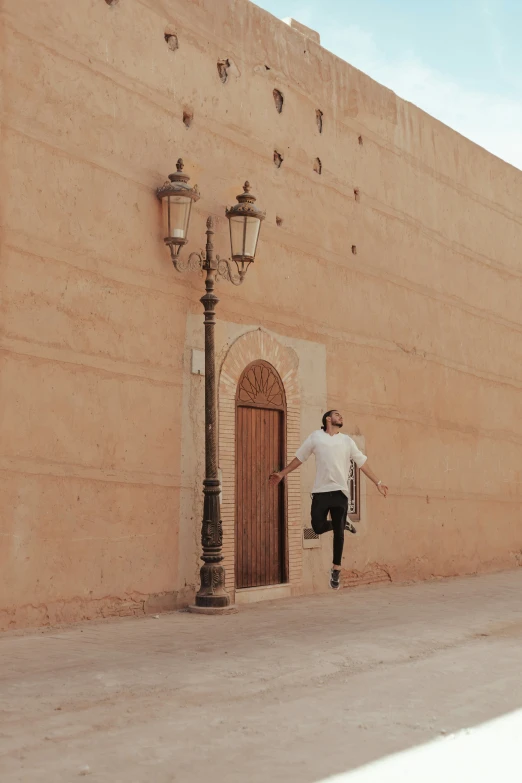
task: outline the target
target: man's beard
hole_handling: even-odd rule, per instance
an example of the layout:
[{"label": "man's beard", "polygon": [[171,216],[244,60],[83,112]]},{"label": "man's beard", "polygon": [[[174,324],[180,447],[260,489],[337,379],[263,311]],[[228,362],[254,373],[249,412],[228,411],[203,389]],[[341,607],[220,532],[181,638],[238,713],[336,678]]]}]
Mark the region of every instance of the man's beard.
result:
[{"label": "man's beard", "polygon": [[333,424],[333,426],[339,428],[340,430],[343,426],[343,424],[342,423],[337,423]]}]

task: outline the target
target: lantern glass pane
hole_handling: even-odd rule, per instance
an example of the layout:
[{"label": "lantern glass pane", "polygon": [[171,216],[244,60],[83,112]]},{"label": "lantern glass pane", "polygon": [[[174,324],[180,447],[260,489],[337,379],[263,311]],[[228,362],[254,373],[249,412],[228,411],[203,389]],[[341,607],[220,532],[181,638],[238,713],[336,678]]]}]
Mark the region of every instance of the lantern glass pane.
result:
[{"label": "lantern glass pane", "polygon": [[235,216],[230,218],[231,249],[233,258],[248,258],[253,259],[255,255],[261,221],[257,217],[247,216]]},{"label": "lantern glass pane", "polygon": [[170,195],[163,198],[164,224],[167,238],[171,238],[186,239],[188,230],[192,201],[189,197],[185,196]]}]

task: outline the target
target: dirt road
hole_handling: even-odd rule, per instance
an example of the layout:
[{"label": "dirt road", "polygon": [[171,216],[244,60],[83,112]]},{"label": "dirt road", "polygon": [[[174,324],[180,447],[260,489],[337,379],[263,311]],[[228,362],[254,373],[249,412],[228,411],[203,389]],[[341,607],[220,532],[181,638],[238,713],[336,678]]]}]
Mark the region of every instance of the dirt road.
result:
[{"label": "dirt road", "polygon": [[390,585],[262,604],[242,609],[238,614],[216,618],[178,612],[153,618],[115,620],[22,635],[9,633],[0,638],[0,709],[0,780],[4,783],[70,783],[84,776],[91,783],[266,783],[314,783],[401,750],[504,714],[521,707],[522,570],[503,574],[403,586]]}]

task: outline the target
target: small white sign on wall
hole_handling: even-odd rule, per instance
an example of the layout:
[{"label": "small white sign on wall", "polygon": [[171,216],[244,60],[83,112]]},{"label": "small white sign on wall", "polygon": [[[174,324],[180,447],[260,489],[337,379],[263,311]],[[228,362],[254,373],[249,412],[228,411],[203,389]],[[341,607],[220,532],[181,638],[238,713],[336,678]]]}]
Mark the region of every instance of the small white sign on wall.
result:
[{"label": "small white sign on wall", "polygon": [[193,374],[204,375],[205,373],[205,352],[197,349],[192,349],[192,360],[191,371]]}]

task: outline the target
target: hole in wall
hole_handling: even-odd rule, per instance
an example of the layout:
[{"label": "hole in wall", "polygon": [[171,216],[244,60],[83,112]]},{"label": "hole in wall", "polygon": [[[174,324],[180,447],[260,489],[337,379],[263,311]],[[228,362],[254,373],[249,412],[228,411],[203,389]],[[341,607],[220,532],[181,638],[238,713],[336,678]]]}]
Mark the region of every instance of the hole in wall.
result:
[{"label": "hole in wall", "polygon": [[273,96],[276,109],[278,113],[281,113],[283,108],[284,98],[282,94],[279,90],[275,89],[273,91]]},{"label": "hole in wall", "polygon": [[105,0],[106,4],[110,6],[115,6],[120,1],[118,0]]},{"label": "hole in wall", "polygon": [[279,168],[281,167],[283,161],[283,157],[278,151],[274,151],[273,159],[276,167]]},{"label": "hole in wall", "polygon": [[276,224],[279,228],[280,227],[283,225],[283,220],[281,217],[277,216],[276,217]]},{"label": "hole in wall", "polygon": [[192,123],[194,114],[192,110],[190,109],[185,109],[183,112],[183,121],[184,125],[189,129]]},{"label": "hole in wall", "polygon": [[359,145],[363,145],[363,139],[362,135],[359,135],[358,140]]},{"label": "hole in wall", "polygon": [[217,61],[217,68],[219,76],[222,82],[226,83],[228,76],[228,70],[230,67],[230,61],[227,59],[222,59]]},{"label": "hole in wall", "polygon": [[352,254],[357,254],[357,249],[356,245],[353,245],[351,246]]},{"label": "hole in wall", "polygon": [[354,191],[354,195],[355,201],[359,201],[360,193],[358,188],[355,188]]},{"label": "hole in wall", "polygon": [[265,64],[265,66],[264,66],[267,71],[271,70],[270,66],[269,66]]},{"label": "hole in wall", "polygon": [[179,47],[179,43],[177,34],[175,30],[172,26],[168,26],[165,30],[164,37],[169,49],[173,51],[177,50]]},{"label": "hole in wall", "polygon": [[323,127],[323,112],[317,108],[316,113],[316,121],[319,132],[320,133],[322,133]]},{"label": "hole in wall", "polygon": [[322,164],[320,159],[316,158],[314,162],[313,170],[318,174],[322,174]]}]

